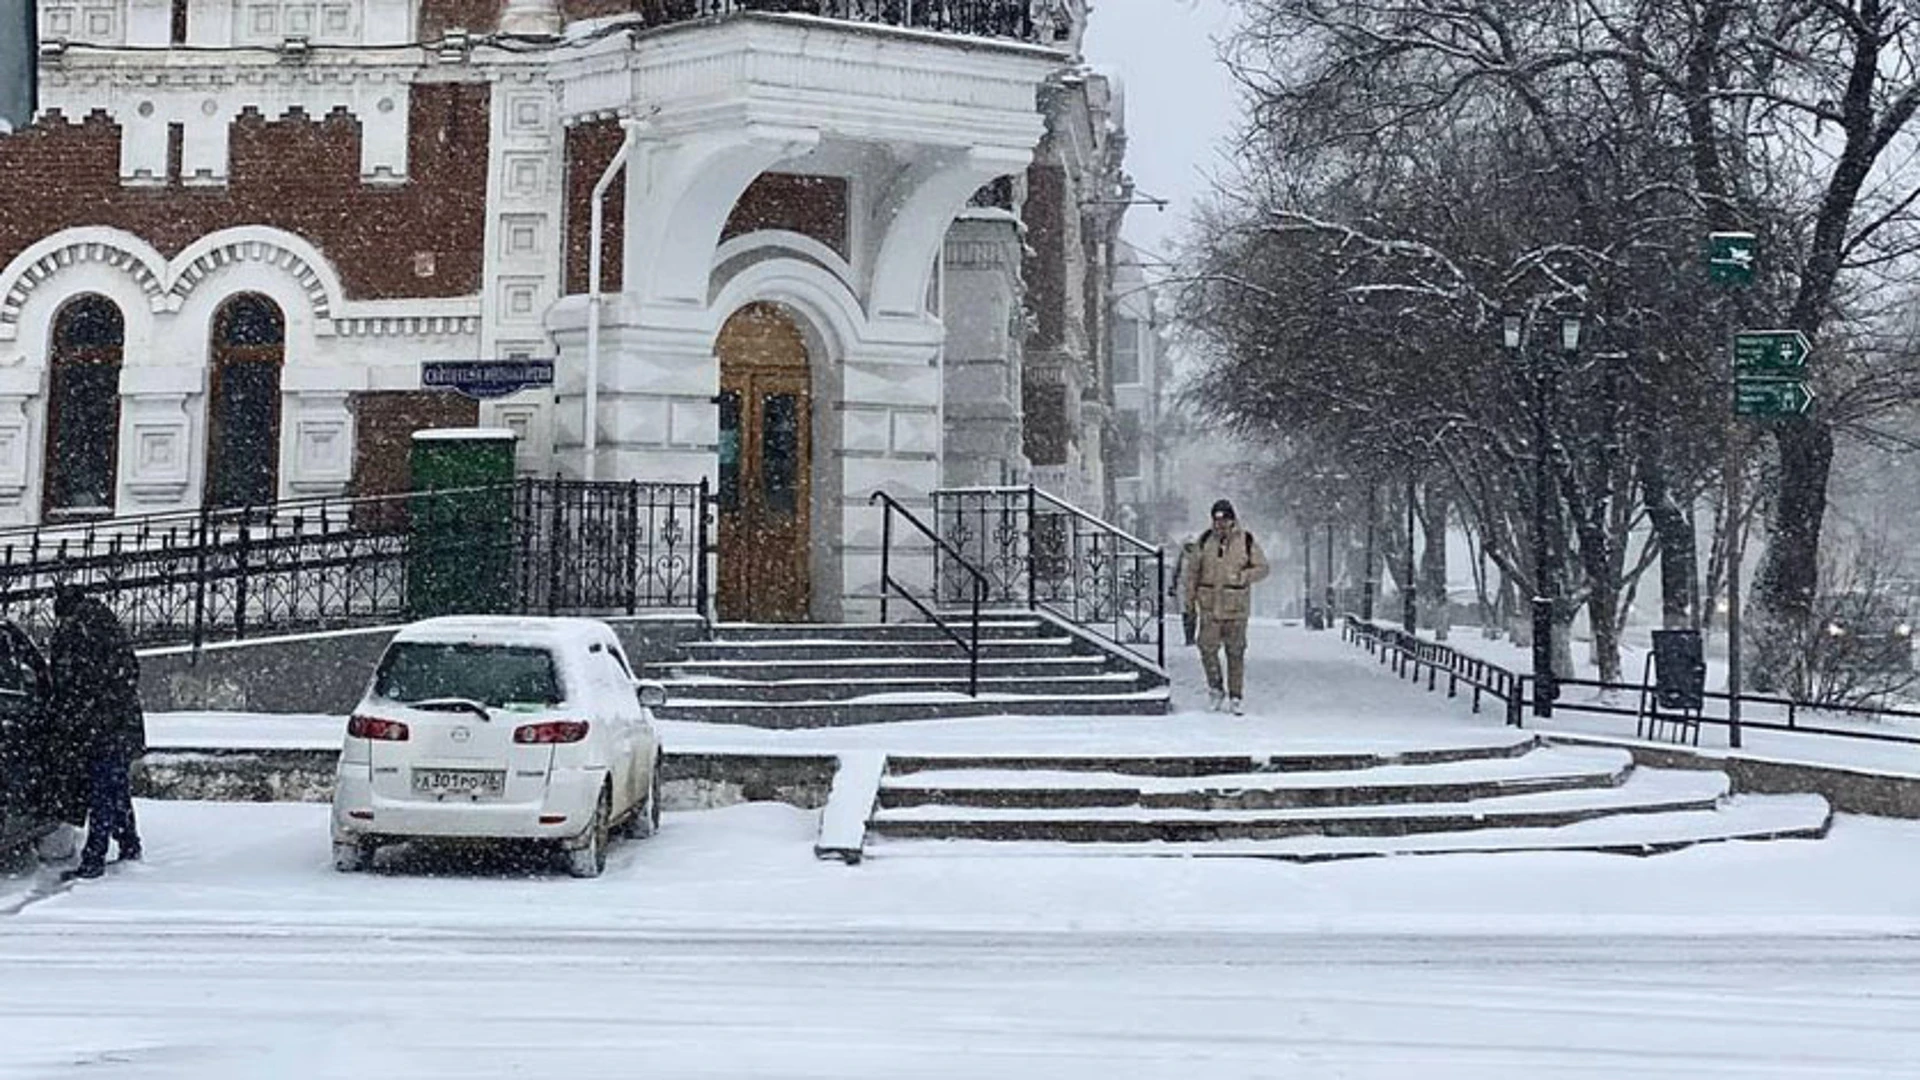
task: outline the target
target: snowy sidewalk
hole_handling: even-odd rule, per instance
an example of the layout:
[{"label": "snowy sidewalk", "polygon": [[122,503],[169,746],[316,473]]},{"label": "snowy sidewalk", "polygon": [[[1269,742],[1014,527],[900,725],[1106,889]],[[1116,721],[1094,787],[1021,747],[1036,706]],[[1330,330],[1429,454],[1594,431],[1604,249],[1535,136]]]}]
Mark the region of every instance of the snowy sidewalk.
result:
[{"label": "snowy sidewalk", "polygon": [[[804,730],[780,730],[661,720],[658,725],[668,750],[694,753],[757,752],[833,753],[845,749],[882,749],[890,752],[1119,753],[1248,753],[1336,751],[1379,746],[1469,746],[1507,743],[1517,734],[1501,725],[1497,708],[1474,716],[1464,698],[1450,701],[1394,679],[1358,648],[1342,643],[1337,632],[1314,633],[1264,620],[1251,626],[1245,717],[1200,711],[1206,697],[1195,650],[1169,642],[1169,666],[1174,676],[1174,713],[1163,717],[1017,717],[929,721]],[[149,745],[154,749],[338,749],[343,718],[221,713],[156,713],[148,716]]]}]

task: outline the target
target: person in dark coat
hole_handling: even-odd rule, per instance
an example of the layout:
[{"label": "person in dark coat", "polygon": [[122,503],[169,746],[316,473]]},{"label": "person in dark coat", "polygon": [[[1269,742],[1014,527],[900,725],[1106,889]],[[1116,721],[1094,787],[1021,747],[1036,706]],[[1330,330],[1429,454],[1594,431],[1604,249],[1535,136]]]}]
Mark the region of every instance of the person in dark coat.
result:
[{"label": "person in dark coat", "polygon": [[63,587],[56,595],[54,607],[57,623],[48,652],[53,684],[53,708],[85,743],[88,781],[88,831],[79,866],[64,876],[90,878],[103,874],[109,840],[116,844],[120,860],[139,860],[141,848],[132,806],[129,769],[146,750],[144,721],[138,698],[138,663],[123,627],[106,604],[75,587]]}]

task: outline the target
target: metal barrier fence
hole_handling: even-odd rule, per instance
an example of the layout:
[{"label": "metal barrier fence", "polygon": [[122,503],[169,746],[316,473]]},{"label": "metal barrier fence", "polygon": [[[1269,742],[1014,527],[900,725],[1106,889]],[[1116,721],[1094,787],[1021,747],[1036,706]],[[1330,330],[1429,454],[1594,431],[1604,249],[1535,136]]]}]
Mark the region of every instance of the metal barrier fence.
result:
[{"label": "metal barrier fence", "polygon": [[[1479,712],[1482,693],[1504,701],[1508,726],[1523,727],[1523,704],[1531,699],[1533,675],[1517,673],[1445,645],[1408,634],[1401,628],[1378,625],[1348,614],[1343,623],[1343,639],[1362,645],[1400,676],[1418,682],[1424,677],[1428,691],[1436,690],[1441,674],[1447,676],[1449,697],[1456,696],[1462,683],[1474,689],[1474,711]],[[1740,728],[1920,746],[1920,736],[1896,732],[1864,730],[1804,722],[1805,713],[1920,720],[1920,710],[1891,707],[1820,705],[1772,695],[1742,694]],[[1553,703],[1553,710],[1643,720],[1647,715],[1642,708],[1615,705],[1598,696],[1591,700],[1575,700],[1563,692]],[[1556,680],[1561,689],[1579,687],[1625,695],[1641,695],[1644,686],[1562,676]],[[1732,722],[1723,709],[1732,696],[1723,691],[1705,691],[1705,700],[1722,703],[1722,714],[1687,714],[1687,722],[1728,728]],[[1756,714],[1755,707],[1772,710],[1773,720]]]},{"label": "metal barrier fence", "polygon": [[[1858,706],[1818,704],[1772,695],[1740,694],[1741,712],[1739,728],[1920,746],[1920,735],[1837,727],[1804,721],[1806,714],[1861,717],[1870,719],[1895,718],[1920,720],[1920,710],[1888,706]],[[1573,700],[1563,693],[1552,705],[1556,713],[1564,711],[1637,718],[1640,711],[1600,700]],[[1707,690],[1702,697],[1708,702],[1719,702],[1723,708],[1720,716],[1710,713],[1686,714],[1687,723],[1727,728],[1733,723],[1724,711],[1731,697],[1727,692]],[[1640,694],[1642,686],[1565,677],[1558,679],[1561,688],[1578,687],[1623,694]],[[1663,719],[1675,720],[1673,713],[1662,713]]]},{"label": "metal barrier fence", "polygon": [[964,604],[974,583],[960,567],[976,568],[986,576],[988,604],[1046,610],[1159,667],[1165,667],[1166,566],[1163,550],[1034,487],[944,488],[933,492],[935,529],[959,555],[936,562],[936,594],[947,604]]},{"label": "metal barrier fence", "polygon": [[1441,674],[1446,674],[1448,697],[1457,697],[1463,683],[1472,690],[1472,711],[1481,712],[1483,695],[1502,701],[1507,726],[1521,727],[1526,678],[1492,663],[1440,643],[1418,638],[1401,628],[1384,626],[1349,615],[1344,617],[1342,633],[1344,640],[1359,643],[1397,675],[1419,683],[1424,675],[1427,691],[1436,691]]},{"label": "metal barrier fence", "polygon": [[476,586],[487,610],[523,613],[631,613],[647,607],[706,611],[707,485],[522,479],[510,485],[354,498],[311,498],[230,510],[211,508],[0,530],[0,612],[38,637],[51,630],[53,593],[64,583],[84,586],[110,604],[139,644],[191,643],[400,621],[417,615],[436,576],[496,580]]}]

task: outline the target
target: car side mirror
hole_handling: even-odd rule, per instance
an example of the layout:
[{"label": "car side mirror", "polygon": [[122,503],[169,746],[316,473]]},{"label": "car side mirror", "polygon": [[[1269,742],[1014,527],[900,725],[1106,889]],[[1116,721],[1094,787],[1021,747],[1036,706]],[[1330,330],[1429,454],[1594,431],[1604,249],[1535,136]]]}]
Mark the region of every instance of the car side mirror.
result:
[{"label": "car side mirror", "polygon": [[664,686],[659,683],[645,680],[636,680],[634,684],[640,704],[648,708],[657,708],[663,706],[667,700],[667,692]]}]

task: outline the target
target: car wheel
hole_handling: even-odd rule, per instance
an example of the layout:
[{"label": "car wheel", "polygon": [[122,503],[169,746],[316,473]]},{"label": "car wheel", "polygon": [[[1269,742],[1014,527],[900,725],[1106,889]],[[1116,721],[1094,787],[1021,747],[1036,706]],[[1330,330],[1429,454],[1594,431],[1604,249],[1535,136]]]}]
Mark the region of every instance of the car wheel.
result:
[{"label": "car wheel", "polygon": [[350,840],[333,842],[332,849],[333,864],[336,871],[344,873],[358,872],[371,867],[376,846],[369,840]]},{"label": "car wheel", "polygon": [[660,822],[661,784],[660,763],[656,757],[651,773],[650,786],[644,805],[637,808],[629,824],[629,835],[637,839],[644,839],[657,833]]},{"label": "car wheel", "polygon": [[610,834],[611,802],[610,792],[603,787],[591,820],[579,838],[569,844],[565,851],[569,873],[576,878],[591,878],[599,876],[604,869]]}]

